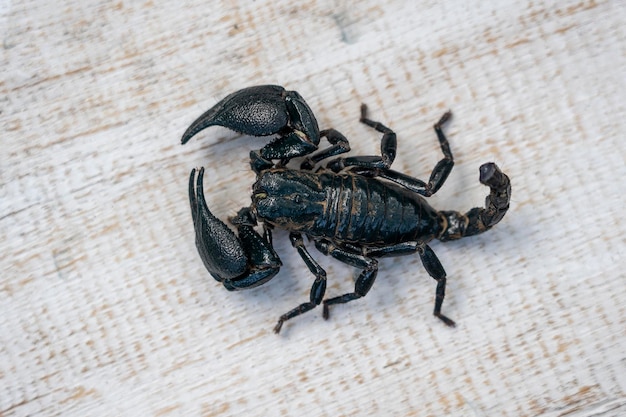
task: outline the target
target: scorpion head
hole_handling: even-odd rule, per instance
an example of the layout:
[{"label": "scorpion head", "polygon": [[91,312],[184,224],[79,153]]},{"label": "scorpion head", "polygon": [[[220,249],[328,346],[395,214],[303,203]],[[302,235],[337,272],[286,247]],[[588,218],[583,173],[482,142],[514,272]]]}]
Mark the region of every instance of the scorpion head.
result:
[{"label": "scorpion head", "polygon": [[315,219],[323,214],[326,196],[317,176],[300,171],[296,171],[282,168],[274,168],[261,173],[253,187],[252,202],[254,208],[259,219],[270,224],[292,231],[305,231]]}]

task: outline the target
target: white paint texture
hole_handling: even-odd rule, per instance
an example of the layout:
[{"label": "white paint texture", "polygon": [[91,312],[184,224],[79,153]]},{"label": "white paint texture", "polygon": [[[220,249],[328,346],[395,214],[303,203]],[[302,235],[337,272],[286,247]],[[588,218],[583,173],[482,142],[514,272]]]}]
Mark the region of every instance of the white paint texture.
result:
[{"label": "white paint texture", "polygon": [[[94,0],[0,2],[2,41],[0,83],[0,416],[202,416],[243,415],[390,416],[626,416],[626,299],[624,223],[626,102],[625,9],[620,1],[547,2],[381,1],[255,1],[102,2]],[[247,153],[263,143],[219,129],[208,130],[182,148],[178,139],[188,124],[221,97],[243,86],[277,82],[304,95],[323,127],[336,127],[351,140],[354,155],[378,152],[380,135],[357,123],[359,104],[369,103],[371,116],[398,131],[397,169],[425,179],[441,155],[431,126],[448,107],[455,113],[447,132],[457,163],[447,183],[431,201],[437,208],[464,210],[483,203],[487,190],[478,183],[478,165],[493,159],[513,181],[513,206],[502,222],[487,234],[458,242],[432,245],[450,275],[444,312],[459,323],[450,330],[431,315],[435,285],[414,256],[382,261],[378,280],[366,299],[333,309],[327,323],[318,309],[286,324],[280,337],[270,332],[279,315],[307,298],[312,278],[282,232],[274,236],[285,266],[272,282],[249,292],[228,293],[206,273],[195,249],[187,198],[187,178],[191,167],[207,167],[206,195],[214,212],[225,219],[248,201],[253,177],[247,166]],[[329,273],[329,296],[351,290],[354,271],[310,249]]]}]

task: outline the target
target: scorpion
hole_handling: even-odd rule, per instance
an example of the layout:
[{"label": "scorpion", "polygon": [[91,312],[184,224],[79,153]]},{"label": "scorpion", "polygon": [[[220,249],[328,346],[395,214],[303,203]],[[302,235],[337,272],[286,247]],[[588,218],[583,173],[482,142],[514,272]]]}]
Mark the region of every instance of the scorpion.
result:
[{"label": "scorpion", "polygon": [[[428,244],[433,240],[448,241],[483,233],[502,220],[509,207],[511,192],[510,179],[491,161],[479,167],[479,181],[490,189],[484,208],[474,207],[465,214],[455,211],[437,211],[424,200],[439,190],[451,172],[454,162],[448,141],[442,128],[452,115],[449,110],[433,125],[444,157],[434,167],[427,182],[390,169],[397,152],[396,134],[389,127],[368,118],[366,105],[361,105],[360,122],[382,134],[380,155],[343,157],[351,148],[345,136],[335,129],[320,130],[314,114],[300,94],[276,85],[261,85],[242,89],[225,97],[195,120],[183,134],[181,142],[185,144],[200,131],[211,126],[221,126],[247,136],[275,136],[262,149],[250,151],[250,166],[257,176],[252,188],[251,205],[240,209],[230,220],[237,234],[209,210],[203,192],[204,168],[192,169],[189,179],[189,197],[197,250],[208,272],[229,291],[242,290],[265,284],[277,274],[282,264],[272,245],[272,229],[280,228],[288,231],[290,241],[314,277],[308,301],[300,304],[280,317],[273,330],[279,334],[284,322],[302,314],[323,303],[323,319],[329,319],[329,306],[349,302],[365,296],[371,290],[378,273],[378,259],[417,253],[427,273],[437,281],[433,314],[448,326],[454,327],[456,323],[441,312],[445,294],[447,275],[437,256]],[[327,274],[305,247],[304,236],[322,253],[360,270],[352,292],[326,299]],[[293,158],[301,158],[299,169],[288,167]],[[321,138],[326,138],[330,146],[318,150]],[[262,222],[262,234],[255,229]]]}]

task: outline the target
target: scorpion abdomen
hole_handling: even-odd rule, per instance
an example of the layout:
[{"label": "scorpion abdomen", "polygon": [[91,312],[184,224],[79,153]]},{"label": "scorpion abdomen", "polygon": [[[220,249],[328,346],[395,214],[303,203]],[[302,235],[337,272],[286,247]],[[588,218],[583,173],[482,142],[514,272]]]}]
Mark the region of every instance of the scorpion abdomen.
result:
[{"label": "scorpion abdomen", "polygon": [[440,225],[437,212],[420,196],[398,185],[378,179],[355,175],[348,173],[337,174],[330,172],[317,173],[326,195],[325,212],[318,217],[307,234],[316,237],[323,237],[339,242],[356,243],[370,247],[387,246],[391,244],[418,240],[425,242],[433,239],[439,232]]}]

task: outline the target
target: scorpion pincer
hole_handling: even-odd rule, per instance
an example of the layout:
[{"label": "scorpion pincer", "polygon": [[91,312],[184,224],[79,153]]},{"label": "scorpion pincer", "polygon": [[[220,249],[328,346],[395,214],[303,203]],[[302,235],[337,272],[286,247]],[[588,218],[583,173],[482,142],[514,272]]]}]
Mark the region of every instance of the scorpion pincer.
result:
[{"label": "scorpion pincer", "polygon": [[[276,136],[260,150],[250,152],[250,165],[256,176],[250,206],[242,208],[230,221],[237,233],[212,214],[207,205],[203,191],[203,169],[190,171],[189,196],[198,252],[208,272],[229,290],[242,290],[264,284],[277,274],[282,264],[272,245],[272,228],[281,228],[289,231],[289,239],[314,277],[309,299],[281,316],[273,330],[278,334],[284,322],[323,304],[323,318],[329,318],[329,306],[348,302],[366,296],[377,277],[379,258],[417,253],[428,274],[437,281],[434,315],[450,327],[456,323],[441,312],[446,286],[446,272],[428,243],[433,240],[448,241],[485,232],[501,220],[509,208],[511,189],[509,178],[492,162],[483,164],[479,170],[479,181],[490,189],[484,208],[474,208],[465,213],[435,210],[423,199],[436,193],[445,182],[455,162],[442,127],[452,114],[447,111],[434,126],[443,157],[434,167],[427,182],[390,169],[396,155],[396,134],[386,126],[367,117],[367,107],[362,104],[360,121],[382,134],[381,155],[340,157],[350,149],[349,141],[335,129],[319,130],[314,114],[299,93],[273,85],[263,85],[242,89],[225,97],[191,124],[182,137],[182,145],[203,129],[216,125],[250,136]],[[304,243],[304,236],[314,243],[317,250],[360,270],[353,292],[325,299],[327,280],[326,272],[310,254]],[[293,158],[301,158],[300,169],[286,166]],[[331,146],[317,150],[323,136]],[[254,229],[259,222],[263,225],[263,234]]]}]

